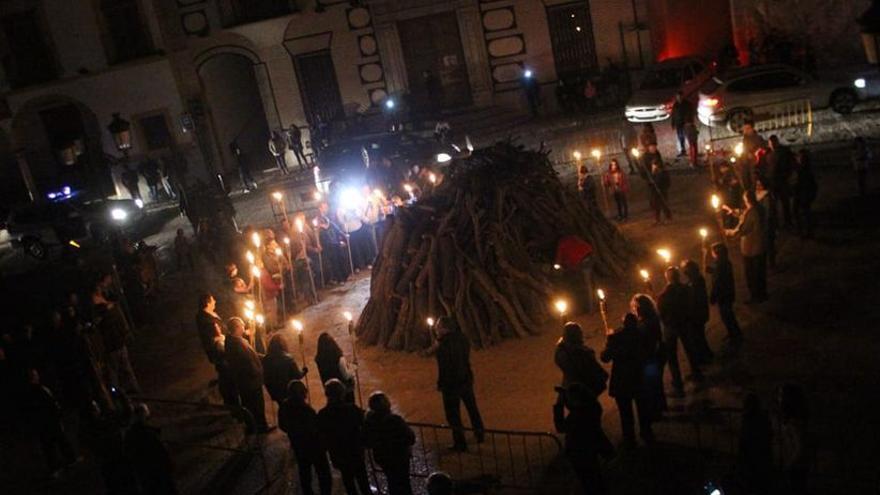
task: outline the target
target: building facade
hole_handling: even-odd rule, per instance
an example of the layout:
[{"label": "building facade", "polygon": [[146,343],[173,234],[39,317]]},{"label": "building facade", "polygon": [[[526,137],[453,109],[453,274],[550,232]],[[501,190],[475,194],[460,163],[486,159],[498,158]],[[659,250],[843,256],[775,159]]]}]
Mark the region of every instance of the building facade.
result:
[{"label": "building facade", "polygon": [[[544,99],[552,106],[552,87],[561,76],[594,72],[611,63],[637,69],[654,60],[646,0],[10,0],[0,3],[3,100],[0,106],[0,148],[4,161],[2,181],[9,197],[25,182],[38,197],[72,176],[105,194],[126,196],[118,178],[123,162],[106,128],[115,112],[132,123],[133,135],[130,163],[175,152],[186,155],[193,177],[235,173],[237,158],[230,150],[233,142],[243,151],[240,158],[259,170],[271,167],[267,146],[270,131],[300,126],[307,142],[309,126],[361,113],[378,112],[387,98],[405,94],[412,102],[426,98],[425,77],[429,73],[439,82],[442,105],[447,108],[498,106],[525,108],[519,80],[528,68],[546,88]],[[58,151],[76,142],[77,163],[67,164]]]}]

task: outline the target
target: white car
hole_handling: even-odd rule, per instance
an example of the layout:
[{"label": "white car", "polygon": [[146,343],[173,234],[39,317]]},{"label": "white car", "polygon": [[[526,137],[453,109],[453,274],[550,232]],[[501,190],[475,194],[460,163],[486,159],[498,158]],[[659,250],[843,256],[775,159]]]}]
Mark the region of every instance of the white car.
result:
[{"label": "white car", "polygon": [[669,118],[676,93],[681,91],[685,97],[696,103],[696,97],[699,89],[711,76],[711,67],[697,57],[682,57],[662,61],[648,69],[638,88],[627,103],[625,109],[625,115],[628,122],[638,123],[663,121]]},{"label": "white car", "polygon": [[860,94],[858,86],[867,85],[866,79],[856,80],[828,81],[816,79],[794,67],[778,64],[771,64],[731,70],[723,75],[715,76],[701,87],[697,109],[698,118],[705,126],[716,127],[726,126],[732,132],[739,132],[746,120],[760,121],[771,117],[787,105],[791,106],[808,101],[813,110],[828,107],[840,114],[850,113],[858,102],[868,96],[864,91]]}]

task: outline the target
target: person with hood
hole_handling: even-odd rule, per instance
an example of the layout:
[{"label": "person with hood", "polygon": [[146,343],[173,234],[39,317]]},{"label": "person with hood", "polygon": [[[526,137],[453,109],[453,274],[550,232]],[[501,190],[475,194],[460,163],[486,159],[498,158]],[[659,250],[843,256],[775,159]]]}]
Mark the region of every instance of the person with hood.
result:
[{"label": "person with hood", "polygon": [[601,362],[612,363],[609,390],[609,395],[615,399],[620,416],[624,449],[632,449],[635,445],[635,436],[633,406],[635,401],[639,422],[640,436],[647,441],[653,439],[652,420],[649,406],[645,403],[643,394],[641,394],[643,372],[647,358],[645,350],[646,346],[642,343],[636,315],[628,312],[624,317],[621,326],[607,336],[605,349],[601,353]]},{"label": "person with hood", "polygon": [[709,301],[705,279],[701,272],[700,265],[692,260],[682,260],[680,270],[685,277],[691,300],[691,327],[688,333],[691,347],[701,365],[711,363],[713,355],[706,336],[706,325],[709,320]]},{"label": "person with hood", "polygon": [[575,382],[568,386],[557,388],[557,400],[553,407],[553,419],[557,432],[565,434],[565,454],[581,484],[582,493],[586,495],[597,495],[605,493],[605,489],[599,460],[599,456],[609,459],[613,456],[614,448],[602,428],[601,421],[602,409],[595,394],[588,386]]},{"label": "person with hood", "polygon": [[124,452],[130,460],[140,489],[140,493],[144,495],[173,495],[178,493],[174,479],[172,458],[160,438],[160,429],[146,424],[151,412],[145,403],[135,404],[134,411],[134,421],[125,434],[124,441]]},{"label": "person with hood", "polygon": [[412,490],[409,473],[411,453],[411,449],[416,439],[415,434],[402,417],[392,412],[390,400],[382,391],[372,393],[368,401],[369,409],[365,417],[363,431],[364,445],[372,451],[373,458],[386,475],[390,495],[412,495]]},{"label": "person with hood", "polygon": [[333,337],[326,332],[322,332],[318,339],[315,360],[318,370],[321,383],[325,384],[334,379],[338,380],[346,386],[346,400],[352,403],[354,402],[354,393],[355,383],[353,373],[348,364],[340,347]]},{"label": "person with hood", "polygon": [[333,465],[340,472],[347,495],[372,495],[365,463],[363,440],[364,411],[355,404],[344,400],[347,390],[344,384],[335,378],[324,383],[327,405],[318,413],[317,422],[323,444],[327,449]]},{"label": "person with hood", "polygon": [[[269,429],[265,415],[265,404],[263,394],[263,370],[260,357],[245,337],[245,322],[240,318],[234,317],[227,320],[227,334],[225,340],[224,356],[241,398],[241,404],[253,417],[256,433],[267,433]],[[248,425],[249,429],[248,433],[254,432],[249,430],[252,425]]]},{"label": "person with hood", "polygon": [[688,339],[692,322],[691,311],[691,297],[688,288],[681,281],[680,271],[675,267],[668,267],[665,273],[667,284],[663,291],[658,297],[658,308],[660,317],[663,324],[663,341],[665,349],[665,354],[672,379],[673,390],[673,396],[680,398],[684,396],[684,384],[678,358],[678,344],[681,340],[691,368],[692,376],[695,381],[702,381],[702,375]]},{"label": "person with hood", "polygon": [[470,362],[470,343],[453,319],[447,315],[437,320],[438,343],[436,354],[438,369],[437,386],[442,395],[445,414],[448,423],[453,429],[454,451],[467,451],[467,446],[459,406],[463,403],[467,412],[478,443],[482,443],[484,426],[476,401],[473,388],[474,377]]},{"label": "person with hood", "polygon": [[269,341],[267,354],[262,359],[264,384],[271,398],[280,405],[287,397],[287,386],[293,380],[299,380],[304,378],[308,372],[307,367],[300,368],[292,355],[288,351],[287,344],[282,333],[274,333]]},{"label": "person with hood", "polygon": [[728,333],[728,338],[734,342],[742,339],[743,335],[738,323],[733,307],[736,289],[732,265],[730,261],[727,246],[723,243],[716,243],[711,246],[712,257],[716,260],[714,265],[707,265],[707,271],[712,277],[712,284],[709,299],[710,303],[718,306],[719,315]]},{"label": "person with hood", "polygon": [[605,390],[608,375],[596,359],[595,352],[584,344],[583,332],[580,325],[574,322],[569,322],[564,325],[563,335],[558,341],[554,357],[555,364],[563,372],[562,387],[567,387],[573,383],[579,383],[589,388],[596,397]]},{"label": "person with hood", "polygon": [[282,404],[279,411],[279,426],[287,435],[297,463],[302,493],[306,495],[313,495],[312,480],[312,469],[317,473],[321,495],[332,495],[332,478],[327,457],[327,453],[319,432],[318,421],[318,416],[312,407],[307,402],[307,390],[305,384],[298,379],[290,382],[287,388],[287,398]]}]

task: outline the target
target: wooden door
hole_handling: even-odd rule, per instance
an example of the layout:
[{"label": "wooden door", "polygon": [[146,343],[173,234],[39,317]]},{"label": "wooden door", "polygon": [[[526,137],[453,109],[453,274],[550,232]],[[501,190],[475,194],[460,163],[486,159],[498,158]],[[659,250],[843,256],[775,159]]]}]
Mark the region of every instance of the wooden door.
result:
[{"label": "wooden door", "polygon": [[321,122],[328,123],[343,117],[343,107],[336,74],[329,49],[318,52],[296,56],[294,60],[300,88],[300,93],[307,118],[310,124],[315,124],[320,116]]}]

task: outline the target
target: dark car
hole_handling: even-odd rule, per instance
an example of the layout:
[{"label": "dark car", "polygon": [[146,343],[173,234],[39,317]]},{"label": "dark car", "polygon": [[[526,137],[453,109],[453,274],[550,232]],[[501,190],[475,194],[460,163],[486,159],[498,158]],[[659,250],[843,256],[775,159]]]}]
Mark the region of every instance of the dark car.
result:
[{"label": "dark car", "polygon": [[26,254],[39,259],[45,259],[52,247],[104,242],[110,232],[129,232],[137,228],[144,216],[143,208],[133,200],[123,199],[121,200],[96,200],[84,202],[73,201],[41,202],[14,207],[9,214],[6,225],[13,246],[22,248]]}]

